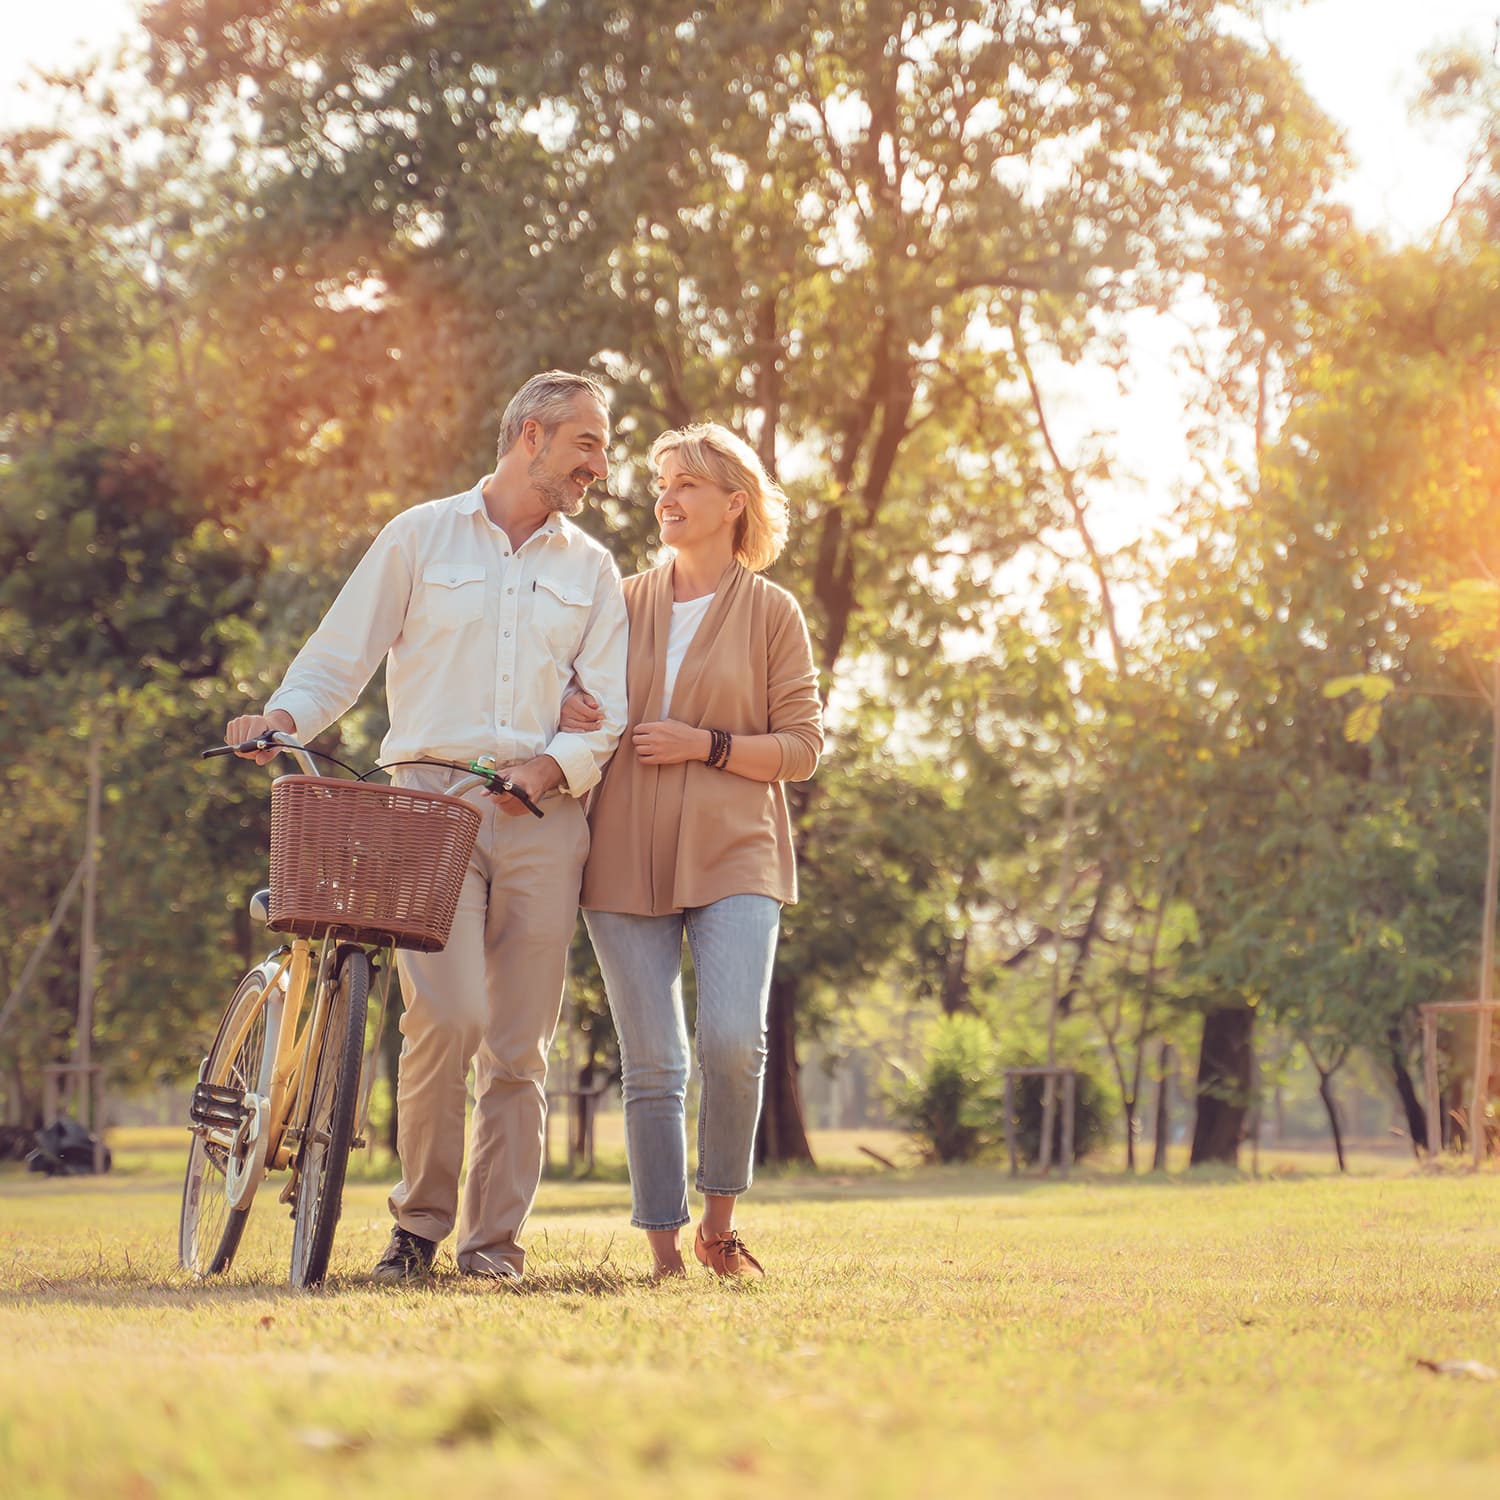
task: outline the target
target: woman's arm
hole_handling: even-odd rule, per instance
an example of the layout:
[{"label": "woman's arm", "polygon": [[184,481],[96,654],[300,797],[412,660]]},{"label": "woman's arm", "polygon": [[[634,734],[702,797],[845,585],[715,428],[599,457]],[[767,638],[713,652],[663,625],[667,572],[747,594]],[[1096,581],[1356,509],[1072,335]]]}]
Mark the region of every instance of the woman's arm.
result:
[{"label": "woman's arm", "polygon": [[[764,783],[805,780],[814,773],[823,745],[820,695],[806,626],[799,609],[789,596],[784,596],[784,611],[773,629],[768,647],[767,672],[769,734],[733,736],[724,770],[743,778]],[[630,733],[635,751],[645,765],[666,765],[686,761],[708,762],[713,742],[711,732],[672,719],[637,725]]]},{"label": "woman's arm", "polygon": [[[664,720],[637,725],[631,732],[633,745],[642,763],[649,765],[667,765],[690,761],[707,763],[712,749],[712,733],[675,720]],[[782,746],[777,734],[733,735],[728,761],[720,768],[745,778],[768,783],[779,780],[783,757]]]}]

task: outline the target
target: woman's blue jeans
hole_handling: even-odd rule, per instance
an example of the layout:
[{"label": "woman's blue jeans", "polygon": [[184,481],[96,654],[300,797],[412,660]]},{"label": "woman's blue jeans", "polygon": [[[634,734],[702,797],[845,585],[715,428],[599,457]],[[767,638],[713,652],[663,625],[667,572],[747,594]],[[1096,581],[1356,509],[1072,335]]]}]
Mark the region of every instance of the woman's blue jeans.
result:
[{"label": "woman's blue jeans", "polygon": [[781,905],[769,896],[738,895],[675,914],[653,918],[589,910],[584,915],[605,982],[621,1048],[627,1152],[633,1199],[632,1225],[645,1230],[671,1230],[688,1223],[685,1109],[689,1056],[681,982],[684,934],[690,948],[697,981],[696,1041],[701,1080],[696,1188],[701,1193],[736,1197],[750,1187],[765,1065],[767,1008]]}]

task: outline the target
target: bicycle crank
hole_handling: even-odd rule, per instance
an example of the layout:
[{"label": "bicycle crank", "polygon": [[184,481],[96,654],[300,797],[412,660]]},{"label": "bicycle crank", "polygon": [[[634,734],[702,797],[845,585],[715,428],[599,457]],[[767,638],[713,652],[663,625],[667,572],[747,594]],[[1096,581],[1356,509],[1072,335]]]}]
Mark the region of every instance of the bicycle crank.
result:
[{"label": "bicycle crank", "polygon": [[247,1207],[265,1174],[270,1134],[269,1124],[270,1104],[267,1098],[254,1094],[246,1094],[243,1099],[244,1117],[230,1147],[225,1168],[226,1196],[231,1209],[239,1210]]}]

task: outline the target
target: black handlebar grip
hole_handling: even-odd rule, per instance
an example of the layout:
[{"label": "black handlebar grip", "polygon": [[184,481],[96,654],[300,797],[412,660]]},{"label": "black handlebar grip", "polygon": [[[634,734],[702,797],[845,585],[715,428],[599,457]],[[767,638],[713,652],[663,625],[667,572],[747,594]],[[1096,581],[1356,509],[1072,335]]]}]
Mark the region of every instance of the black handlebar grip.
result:
[{"label": "black handlebar grip", "polygon": [[522,789],[503,779],[498,779],[495,784],[497,789],[505,792],[512,796],[518,801],[534,816],[541,819],[545,815],[532,799]]},{"label": "black handlebar grip", "polygon": [[236,745],[219,745],[200,752],[200,759],[205,760],[226,755],[276,748],[273,742],[261,738]]}]

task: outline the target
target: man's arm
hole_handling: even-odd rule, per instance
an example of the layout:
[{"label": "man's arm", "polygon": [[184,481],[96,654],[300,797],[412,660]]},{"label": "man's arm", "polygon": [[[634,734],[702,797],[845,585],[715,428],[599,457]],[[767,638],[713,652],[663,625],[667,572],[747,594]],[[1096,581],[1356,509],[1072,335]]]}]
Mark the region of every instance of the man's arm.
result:
[{"label": "man's arm", "polygon": [[573,682],[597,702],[601,715],[598,726],[586,731],[558,731],[543,752],[559,765],[569,793],[580,797],[597,783],[623,732],[627,718],[626,678],[628,627],[626,609],[618,571],[608,555],[601,555],[591,614],[573,665]]},{"label": "man's arm", "polygon": [[324,618],[291,665],[282,683],[266,704],[265,717],[270,719],[279,712],[292,720],[291,727],[307,741],[326,729],[353,705],[404,626],[412,585],[412,569],[398,530],[400,518],[385,527],[354,570]]}]

